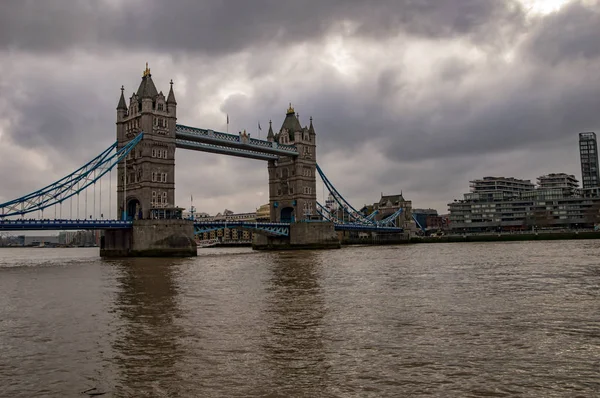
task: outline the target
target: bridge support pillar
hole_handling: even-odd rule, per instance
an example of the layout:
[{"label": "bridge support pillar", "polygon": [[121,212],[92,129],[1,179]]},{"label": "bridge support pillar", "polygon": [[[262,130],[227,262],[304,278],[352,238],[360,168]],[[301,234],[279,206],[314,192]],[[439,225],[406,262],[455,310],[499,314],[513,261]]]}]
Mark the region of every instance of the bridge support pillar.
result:
[{"label": "bridge support pillar", "polygon": [[289,237],[278,237],[266,236],[254,234],[253,249],[258,250],[287,250],[320,249],[338,249],[341,247],[339,238],[334,229],[334,224],[329,222],[299,222],[290,224],[290,232]]},{"label": "bridge support pillar", "polygon": [[188,257],[197,256],[197,247],[194,238],[194,232],[193,221],[161,219],[163,220],[135,220],[132,228],[127,230],[106,230],[101,244],[100,253],[101,257]]}]

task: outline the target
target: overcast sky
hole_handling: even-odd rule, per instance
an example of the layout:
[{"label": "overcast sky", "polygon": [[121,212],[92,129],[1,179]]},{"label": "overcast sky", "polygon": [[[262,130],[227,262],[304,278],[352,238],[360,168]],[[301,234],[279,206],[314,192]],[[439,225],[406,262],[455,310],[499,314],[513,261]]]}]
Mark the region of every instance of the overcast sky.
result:
[{"label": "overcast sky", "polygon": [[[99,0],[94,2],[70,0],[3,0],[0,7],[0,203],[45,186],[83,164],[115,140],[116,107],[123,84],[129,96],[138,86],[147,61],[158,89],[168,93],[170,78],[174,81],[179,123],[224,131],[227,113],[230,117],[230,132],[246,129],[257,137],[257,122],[262,124],[264,139],[270,118],[278,131],[291,101],[305,126],[312,115],[317,135],[318,162],[339,191],[355,206],[378,201],[380,194],[402,193],[416,207],[447,212],[447,204],[468,191],[469,180],[491,175],[532,179],[551,172],[567,172],[581,179],[577,144],[579,131],[600,131],[600,0],[370,0],[241,1],[237,0]],[[188,208],[191,194],[198,210],[213,214],[228,208],[237,212],[251,211],[268,200],[267,163],[178,149],[176,161],[176,204]]]}]

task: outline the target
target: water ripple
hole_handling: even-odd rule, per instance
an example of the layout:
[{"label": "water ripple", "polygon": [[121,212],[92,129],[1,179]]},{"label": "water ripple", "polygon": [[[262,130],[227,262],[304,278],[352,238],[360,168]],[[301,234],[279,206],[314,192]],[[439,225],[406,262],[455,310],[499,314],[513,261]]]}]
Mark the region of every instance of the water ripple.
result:
[{"label": "water ripple", "polygon": [[597,262],[600,246],[594,241],[452,244],[347,248],[340,251],[265,253],[241,249],[201,249],[197,259],[161,259],[99,260],[96,249],[2,249],[0,257],[0,396],[78,396],[91,387],[109,397],[187,397],[191,396],[264,397],[372,397],[393,396],[472,397],[586,397],[599,395],[600,319],[600,266]]}]

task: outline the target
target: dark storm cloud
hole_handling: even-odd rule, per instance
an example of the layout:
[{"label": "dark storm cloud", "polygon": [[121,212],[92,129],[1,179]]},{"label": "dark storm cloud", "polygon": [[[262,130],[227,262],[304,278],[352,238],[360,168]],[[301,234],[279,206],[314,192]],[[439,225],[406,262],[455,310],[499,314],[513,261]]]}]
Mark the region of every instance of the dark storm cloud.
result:
[{"label": "dark storm cloud", "polygon": [[[179,122],[224,131],[225,112],[235,121],[230,131],[248,128],[255,137],[256,121],[261,121],[264,139],[270,117],[275,131],[280,128],[288,102],[293,102],[304,126],[312,115],[317,132],[319,161],[335,174],[330,176],[337,186],[359,202],[372,203],[372,194],[403,189],[409,199],[438,197],[445,204],[457,195],[444,196],[454,187],[465,191],[468,179],[480,177],[478,169],[500,174],[509,165],[548,164],[548,172],[576,172],[564,169],[560,156],[545,157],[545,148],[559,155],[559,146],[576,146],[577,132],[600,129],[600,64],[598,3],[573,3],[558,12],[524,22],[522,9],[510,2],[469,0],[435,1],[384,0],[375,2],[343,1],[216,1],[212,2],[176,1],[71,2],[55,0],[2,2],[0,6],[0,68],[12,59],[12,70],[27,69],[22,73],[0,79],[0,91],[21,93],[6,106],[0,106],[0,118],[9,120],[4,136],[24,149],[68,151],[69,170],[103,149],[115,138],[115,107],[122,82],[130,93],[137,88],[143,61],[149,60],[158,90],[168,90],[168,79],[179,73],[186,84],[175,79]],[[235,159],[225,161],[215,155],[182,152],[178,156],[178,196],[213,199],[221,212],[225,198],[245,204],[232,210],[250,210],[266,200],[243,200],[266,188],[264,164]],[[328,63],[325,34],[344,31],[346,49],[359,67],[349,78]],[[332,163],[350,161],[367,174],[360,181]],[[53,58],[53,68],[37,70],[31,63]],[[58,66],[56,59],[65,54],[65,65],[79,64],[75,71]],[[422,75],[410,58],[417,58],[429,72]],[[2,178],[4,190],[11,191],[6,181],[19,185],[19,179]],[[200,164],[205,176],[195,173]],[[222,90],[227,96],[212,95]],[[48,176],[35,174],[41,181]]]},{"label": "dark storm cloud", "polygon": [[269,43],[290,44],[318,39],[333,29],[340,29],[340,22],[351,22],[354,27],[354,34],[370,37],[386,37],[403,32],[425,37],[453,37],[459,35],[471,36],[475,40],[492,42],[499,29],[523,23],[522,9],[512,1],[451,0],[441,2],[437,0],[381,0],[375,1],[353,0],[305,0],[301,1],[257,0],[252,1],[224,0],[201,1],[193,0],[165,1],[153,0],[116,2],[112,1],[30,0],[8,0],[0,4],[0,48],[13,48],[28,51],[57,51],[75,48],[110,48],[119,47],[140,50],[153,50],[175,52],[179,50],[209,53],[226,53]]},{"label": "dark storm cloud", "polygon": [[[537,70],[516,78],[505,87],[497,85],[491,90],[484,90],[464,96],[458,94],[454,97],[449,93],[437,93],[445,99],[440,103],[423,108],[423,112],[402,115],[399,119],[394,134],[383,134],[386,152],[391,158],[405,161],[426,158],[466,156],[484,153],[493,153],[515,149],[557,144],[566,136],[575,137],[576,133],[600,126],[600,80],[594,77],[586,81],[575,82],[559,73],[546,73]],[[574,68],[563,73],[576,72],[583,76],[591,74],[595,68]]]},{"label": "dark storm cloud", "polygon": [[114,103],[118,98],[115,90],[109,90],[110,86],[102,88],[95,84],[85,85],[91,76],[81,76],[77,78],[64,75],[54,81],[45,79],[42,75],[31,76],[25,87],[21,88],[21,94],[11,99],[9,106],[0,110],[0,118],[4,117],[11,121],[12,126],[7,132],[13,143],[24,148],[38,148],[46,151],[55,150],[59,153],[69,153],[68,159],[78,164],[94,156],[102,147],[108,147],[114,140]]},{"label": "dark storm cloud", "polygon": [[528,38],[527,51],[541,62],[553,65],[563,62],[573,62],[581,59],[585,60],[596,59],[600,56],[600,1],[592,2],[574,2],[565,6],[560,12],[546,17],[541,21],[537,30]]}]

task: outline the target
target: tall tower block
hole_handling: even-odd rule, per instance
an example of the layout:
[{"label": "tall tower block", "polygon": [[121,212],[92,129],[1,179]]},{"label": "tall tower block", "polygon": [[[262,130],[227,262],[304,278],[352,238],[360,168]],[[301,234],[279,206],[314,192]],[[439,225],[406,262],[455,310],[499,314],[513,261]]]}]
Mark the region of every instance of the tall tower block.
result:
[{"label": "tall tower block", "polygon": [[123,86],[121,90],[121,95],[117,108],[117,134],[118,148],[122,147],[140,133],[145,133],[142,141],[131,151],[126,160],[118,165],[117,204],[119,219],[149,219],[153,209],[175,208],[175,146],[176,104],[172,81],[167,99],[162,92],[158,92],[147,64],[137,91],[130,96],[128,105],[125,100]]},{"label": "tall tower block", "polygon": [[270,123],[267,139],[282,144],[293,144],[298,148],[299,157],[282,157],[277,161],[268,161],[270,212],[270,218],[272,222],[292,222],[316,217],[316,136],[311,117],[310,127],[302,127],[291,103],[284,121],[278,133],[274,134]]},{"label": "tall tower block", "polygon": [[600,183],[600,170],[598,156],[598,148],[596,134],[592,132],[579,133],[579,143],[582,179],[582,183],[583,189],[598,187]]}]

